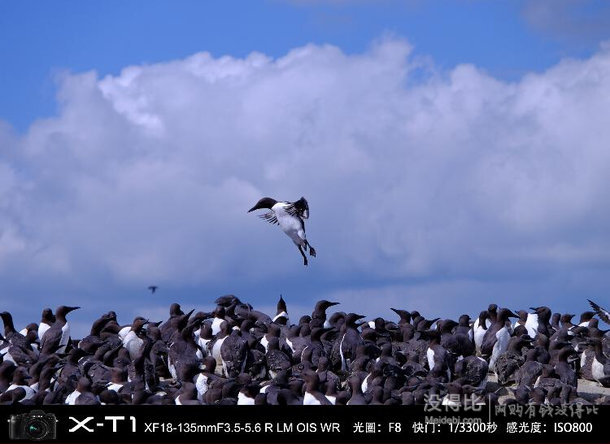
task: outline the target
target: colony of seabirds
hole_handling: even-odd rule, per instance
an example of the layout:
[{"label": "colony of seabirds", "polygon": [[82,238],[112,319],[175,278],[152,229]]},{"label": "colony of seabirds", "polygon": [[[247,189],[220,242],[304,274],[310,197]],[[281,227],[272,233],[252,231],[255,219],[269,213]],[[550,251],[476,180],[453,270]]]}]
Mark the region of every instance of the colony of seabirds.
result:
[{"label": "colony of seabirds", "polygon": [[[169,307],[169,318],[162,323],[137,317],[129,324],[121,326],[112,310],[93,322],[89,335],[79,340],[71,339],[68,314],[79,307],[59,306],[55,311],[44,309],[41,320],[17,332],[9,312],[0,313],[5,328],[0,340],[0,404],[46,405],[51,404],[94,405],[98,404],[259,405],[401,405],[423,404],[433,398],[445,404],[466,402],[536,404],[610,404],[607,390],[594,400],[577,391],[577,381],[584,378],[604,387],[610,387],[610,332],[600,329],[599,320],[609,324],[608,312],[591,301],[592,311],[583,312],[575,323],[573,314],[552,313],[546,306],[516,312],[492,304],[473,319],[464,314],[457,319],[426,319],[418,312],[392,308],[397,317],[390,319],[377,318],[368,321],[360,314],[328,310],[338,303],[323,300],[316,303],[311,315],[302,316],[295,324],[289,320],[286,304],[281,296],[273,317],[263,313],[232,295],[217,298],[214,312],[184,312],[176,302]],[[493,383],[487,380],[491,373],[495,375]]]}]

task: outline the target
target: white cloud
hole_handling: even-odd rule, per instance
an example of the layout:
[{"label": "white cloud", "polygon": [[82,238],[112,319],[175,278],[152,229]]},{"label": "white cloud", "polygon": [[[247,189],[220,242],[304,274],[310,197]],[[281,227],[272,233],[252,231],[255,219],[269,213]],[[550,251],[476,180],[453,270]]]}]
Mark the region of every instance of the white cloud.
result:
[{"label": "white cloud", "polygon": [[303,274],[299,252],[277,228],[265,224],[246,212],[263,194],[289,200],[305,195],[310,202],[309,238],[319,252],[306,273],[317,280],[330,279],[339,287],[355,277],[374,280],[446,277],[469,280],[489,276],[516,277],[536,266],[559,264],[575,267],[608,266],[610,207],[606,205],[610,179],[610,126],[610,52],[606,46],[587,60],[565,60],[544,73],[527,75],[517,82],[504,83],[472,65],[459,65],[444,73],[430,68],[425,76],[411,74],[420,65],[412,59],[408,42],[388,37],[375,43],[364,54],[346,55],[336,47],[307,45],[275,60],[257,52],[243,59],[198,53],[184,60],[125,68],[120,75],[100,78],[93,72],[63,75],[59,89],[60,113],[56,118],[36,121],[22,138],[14,136],[6,126],[0,127],[0,140],[9,142],[11,152],[0,159],[1,224],[0,276],[13,280],[16,270],[34,279],[52,278],[95,282],[108,279],[121,285],[142,286],[150,283],[193,286],[237,280],[255,283]]}]

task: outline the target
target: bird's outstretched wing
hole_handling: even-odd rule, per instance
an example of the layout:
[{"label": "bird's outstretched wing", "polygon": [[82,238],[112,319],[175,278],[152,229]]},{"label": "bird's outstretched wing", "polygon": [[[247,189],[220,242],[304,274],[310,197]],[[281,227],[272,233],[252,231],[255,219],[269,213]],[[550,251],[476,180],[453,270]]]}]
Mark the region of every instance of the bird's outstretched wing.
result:
[{"label": "bird's outstretched wing", "polygon": [[610,312],[609,312],[590,300],[588,300],[591,306],[596,313],[605,323],[610,324]]},{"label": "bird's outstretched wing", "polygon": [[284,207],[284,211],[292,216],[300,216],[300,211],[293,205],[295,204],[289,204]]},{"label": "bird's outstretched wing", "polygon": [[309,215],[309,209],[307,201],[303,197],[297,201],[289,204],[284,207],[284,211],[285,211],[292,216],[300,217],[302,219],[308,219]]},{"label": "bird's outstretched wing", "polygon": [[258,216],[260,217],[260,218],[272,224],[279,224],[278,220],[274,212],[272,211],[270,211]]}]

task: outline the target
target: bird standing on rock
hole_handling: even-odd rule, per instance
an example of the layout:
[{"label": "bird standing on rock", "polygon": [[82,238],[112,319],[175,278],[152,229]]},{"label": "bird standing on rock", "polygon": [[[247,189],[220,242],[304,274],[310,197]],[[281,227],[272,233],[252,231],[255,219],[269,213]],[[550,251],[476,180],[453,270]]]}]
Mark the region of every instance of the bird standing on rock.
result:
[{"label": "bird standing on rock", "polygon": [[278,224],[285,234],[290,237],[297,247],[304,260],[304,265],[308,266],[308,261],[304,251],[309,250],[309,255],[316,258],[316,251],[309,243],[306,238],[304,220],[309,218],[309,208],[307,200],[303,197],[294,202],[278,201],[269,197],[265,197],[256,202],[258,203],[247,212],[251,212],[258,209],[267,209],[271,210],[259,216],[272,224]]}]

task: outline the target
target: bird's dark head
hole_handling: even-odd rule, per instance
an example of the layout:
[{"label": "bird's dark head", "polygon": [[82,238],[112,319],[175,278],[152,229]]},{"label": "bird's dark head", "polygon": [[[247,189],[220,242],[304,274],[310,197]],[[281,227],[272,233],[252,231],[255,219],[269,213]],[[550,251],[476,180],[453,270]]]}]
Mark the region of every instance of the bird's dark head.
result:
[{"label": "bird's dark head", "polygon": [[269,197],[265,197],[261,199],[260,199],[255,206],[251,208],[248,212],[251,212],[258,209],[270,209],[278,202],[274,199]]},{"label": "bird's dark head", "polygon": [[52,310],[49,308],[44,308],[42,312],[42,319],[53,322],[55,321],[55,317]]},{"label": "bird's dark head", "polygon": [[79,306],[61,306],[56,309],[56,316],[61,313],[61,315],[65,316],[67,314],[71,312],[80,308]]},{"label": "bird's dark head", "polygon": [[333,302],[325,300],[321,300],[316,303],[315,308],[316,311],[321,310],[325,310],[331,307],[339,304],[339,302]]},{"label": "bird's dark head", "polygon": [[585,322],[590,320],[595,316],[595,312],[590,311],[586,311],[582,313],[580,318],[580,322]]},{"label": "bird's dark head", "polygon": [[346,324],[353,326],[355,325],[357,321],[366,317],[365,315],[361,315],[354,313],[349,313],[346,318]]},{"label": "bird's dark head", "polygon": [[181,308],[180,304],[176,303],[172,303],[169,310],[170,316],[179,316],[184,314],[184,313],[181,309]]},{"label": "bird's dark head", "polygon": [[508,308],[501,308],[498,313],[498,317],[503,320],[507,320],[509,317],[518,318],[520,317]]}]

